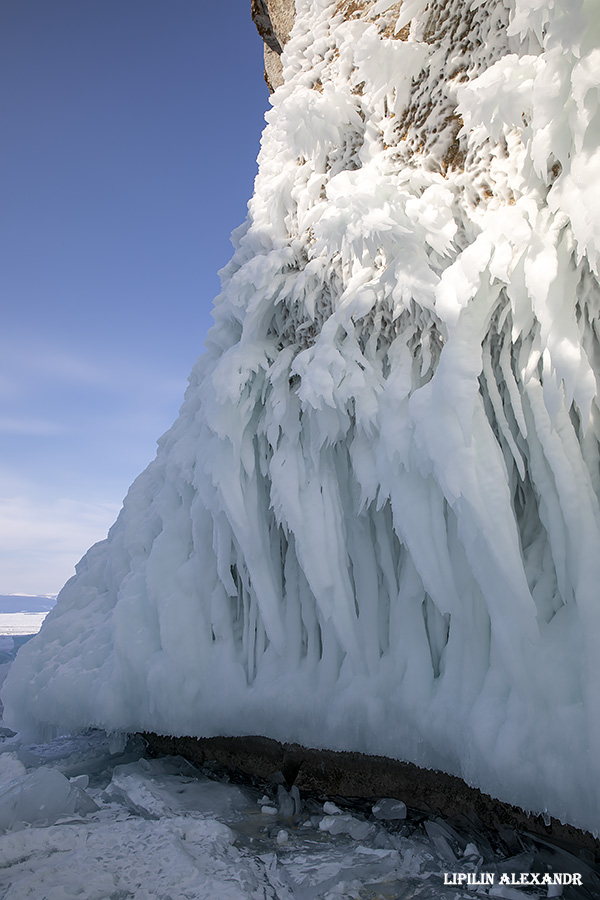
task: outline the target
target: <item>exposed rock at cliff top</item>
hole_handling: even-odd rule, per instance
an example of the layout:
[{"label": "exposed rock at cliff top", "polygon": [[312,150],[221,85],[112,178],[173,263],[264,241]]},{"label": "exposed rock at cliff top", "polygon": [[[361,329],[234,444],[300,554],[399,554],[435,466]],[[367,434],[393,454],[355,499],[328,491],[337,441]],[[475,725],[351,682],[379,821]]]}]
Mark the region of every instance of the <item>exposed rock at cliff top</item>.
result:
[{"label": "exposed rock at cliff top", "polygon": [[264,51],[265,63],[265,79],[272,93],[283,82],[283,71],[280,57],[284,45],[288,40],[294,22],[295,12],[295,0],[251,0],[251,7],[252,17],[265,45]]}]

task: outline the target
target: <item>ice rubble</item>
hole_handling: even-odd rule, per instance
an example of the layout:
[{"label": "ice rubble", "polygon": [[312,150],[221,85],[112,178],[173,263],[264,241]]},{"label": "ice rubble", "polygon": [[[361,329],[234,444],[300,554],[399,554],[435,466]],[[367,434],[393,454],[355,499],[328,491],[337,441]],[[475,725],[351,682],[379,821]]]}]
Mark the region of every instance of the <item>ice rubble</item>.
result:
[{"label": "ice rubble", "polygon": [[[57,739],[47,744],[24,745],[18,735],[0,735],[0,894],[4,900],[44,897],[53,900],[76,896],[84,900],[113,900],[135,896],[136,900],[166,900],[173,897],[189,900],[344,900],[350,897],[466,900],[474,896],[472,886],[445,883],[448,868],[466,878],[495,886],[478,890],[478,896],[528,897],[533,900],[560,894],[567,900],[592,900],[598,896],[598,872],[575,856],[506,829],[502,837],[465,821],[460,824],[405,811],[398,822],[399,802],[384,797],[375,805],[336,798],[342,807],[271,782],[248,779],[231,783],[213,764],[198,769],[180,757],[145,759],[143,742],[135,738],[117,755],[112,754],[106,734],[94,731]],[[504,887],[502,880],[527,869],[553,880],[552,872],[578,872],[583,886],[523,892]],[[79,789],[80,807],[65,801],[66,791],[55,789],[60,783]],[[28,789],[37,775],[38,792]]]},{"label": "ice rubble", "polygon": [[296,26],[284,54],[285,83],[273,97],[247,222],[234,233],[235,255],[225,269],[206,351],[194,368],[179,419],[160,441],[156,459],[134,483],[107,541],[90,548],[36,637],[20,651],[3,693],[8,723],[26,731],[98,725],[108,729],[203,735],[256,733],[313,746],[385,754],[444,769],[509,802],[600,832],[600,602],[598,251],[600,244],[599,20],[595,0],[416,1],[297,0]]}]

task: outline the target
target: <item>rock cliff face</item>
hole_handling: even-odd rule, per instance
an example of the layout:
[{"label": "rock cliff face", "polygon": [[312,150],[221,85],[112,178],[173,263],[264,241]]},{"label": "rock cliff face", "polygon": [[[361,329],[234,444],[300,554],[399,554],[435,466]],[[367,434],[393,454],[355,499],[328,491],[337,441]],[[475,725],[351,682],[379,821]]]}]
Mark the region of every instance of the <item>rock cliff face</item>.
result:
[{"label": "rock cliff face", "polygon": [[376,754],[446,771],[508,802],[600,832],[600,283],[600,170],[597,0],[545,4],[535,0],[298,0],[291,34],[291,5],[257,0],[253,12],[274,61],[285,43],[285,80],[274,92],[247,221],[234,235],[235,255],[224,271],[205,352],[194,368],[179,418],[160,442],[156,459],[132,486],[107,540],[88,551],[37,636],[20,651],[4,689],[7,722],[20,729],[101,727],[200,737],[259,735],[309,748]]},{"label": "rock cliff face", "polygon": [[288,39],[294,22],[295,12],[295,0],[251,0],[252,17],[264,42],[265,70],[265,79],[271,93],[283,82],[282,67],[280,56],[284,45]]}]

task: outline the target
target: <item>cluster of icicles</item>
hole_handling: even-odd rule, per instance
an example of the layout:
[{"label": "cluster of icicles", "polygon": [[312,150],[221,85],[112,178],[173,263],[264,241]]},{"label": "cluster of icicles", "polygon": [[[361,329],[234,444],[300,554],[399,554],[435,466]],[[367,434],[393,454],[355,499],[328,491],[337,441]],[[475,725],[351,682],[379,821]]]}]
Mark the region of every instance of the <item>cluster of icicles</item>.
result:
[{"label": "cluster of icicles", "polygon": [[100,727],[112,730],[204,735],[254,733],[313,746],[383,754],[450,771],[498,797],[596,831],[600,830],[600,653],[599,371],[600,115],[598,100],[599,26],[594,0],[403,1],[297,0],[296,25],[284,54],[285,84],[275,93],[260,156],[260,169],[247,221],[234,235],[235,254],[223,275],[206,350],[194,369],[180,417],[160,442],[156,459],[133,485],[109,537],[86,554],[38,636],[22,649],[3,695],[8,722],[25,729]]}]

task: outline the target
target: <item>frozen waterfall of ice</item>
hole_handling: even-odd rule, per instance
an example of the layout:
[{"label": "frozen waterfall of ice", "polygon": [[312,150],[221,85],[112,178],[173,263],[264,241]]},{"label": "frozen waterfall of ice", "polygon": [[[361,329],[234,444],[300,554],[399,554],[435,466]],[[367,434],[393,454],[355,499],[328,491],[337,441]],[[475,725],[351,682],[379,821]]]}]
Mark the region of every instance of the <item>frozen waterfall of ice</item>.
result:
[{"label": "frozen waterfall of ice", "polygon": [[86,727],[192,735],[259,734],[307,745],[389,755],[454,773],[497,797],[600,832],[600,494],[599,449],[600,31],[597,0],[406,0],[400,5],[381,0],[297,0],[296,25],[284,53],[285,83],[273,97],[247,222],[234,234],[235,255],[224,271],[206,351],[194,368],[179,419],[160,441],[156,460],[137,478],[107,539],[87,552],[37,637],[23,646],[2,694],[8,723],[27,732]]}]

